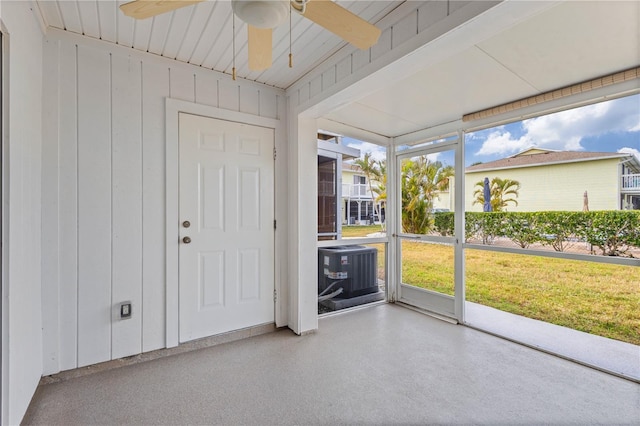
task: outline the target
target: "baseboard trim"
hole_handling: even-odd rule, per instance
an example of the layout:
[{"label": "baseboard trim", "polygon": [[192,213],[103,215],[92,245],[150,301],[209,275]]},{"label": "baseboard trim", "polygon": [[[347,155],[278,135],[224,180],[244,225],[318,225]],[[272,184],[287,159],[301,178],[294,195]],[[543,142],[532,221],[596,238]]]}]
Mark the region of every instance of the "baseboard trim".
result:
[{"label": "baseboard trim", "polygon": [[240,340],[273,332],[279,329],[272,323],[267,323],[199,339],[183,343],[176,347],[160,349],[127,357],[65,371],[42,377],[40,381],[40,385],[62,382],[72,379],[127,366],[150,361],[161,358],[211,347]]}]

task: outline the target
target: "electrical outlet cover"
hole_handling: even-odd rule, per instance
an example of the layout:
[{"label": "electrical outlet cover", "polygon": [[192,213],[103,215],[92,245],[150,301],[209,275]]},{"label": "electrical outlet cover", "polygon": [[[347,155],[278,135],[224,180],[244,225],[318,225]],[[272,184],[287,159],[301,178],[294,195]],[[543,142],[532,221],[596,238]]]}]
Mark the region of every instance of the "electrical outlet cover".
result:
[{"label": "electrical outlet cover", "polygon": [[131,303],[122,303],[120,306],[120,317],[123,318],[130,318],[132,314],[132,307]]}]

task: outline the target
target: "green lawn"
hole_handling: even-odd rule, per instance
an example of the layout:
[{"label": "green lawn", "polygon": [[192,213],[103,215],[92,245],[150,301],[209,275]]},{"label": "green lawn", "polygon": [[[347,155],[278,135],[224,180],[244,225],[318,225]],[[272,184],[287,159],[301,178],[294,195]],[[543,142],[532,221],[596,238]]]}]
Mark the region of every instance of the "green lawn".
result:
[{"label": "green lawn", "polygon": [[374,233],[381,232],[382,229],[380,225],[365,225],[361,226],[343,226],[342,230],[342,234],[343,238],[346,237],[364,237],[370,234]]},{"label": "green lawn", "polygon": [[[616,265],[466,249],[466,288],[467,300],[520,315],[635,344],[640,344],[640,290],[637,267]],[[453,294],[453,249],[448,246],[405,241],[403,245],[403,282],[449,294]],[[379,231],[370,227],[344,227],[351,237]]]}]

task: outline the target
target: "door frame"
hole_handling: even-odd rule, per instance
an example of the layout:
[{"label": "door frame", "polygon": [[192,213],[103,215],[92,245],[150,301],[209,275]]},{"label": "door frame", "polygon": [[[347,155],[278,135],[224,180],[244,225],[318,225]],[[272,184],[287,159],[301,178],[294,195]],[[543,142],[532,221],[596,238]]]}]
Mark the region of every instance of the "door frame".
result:
[{"label": "door frame", "polygon": [[[464,204],[464,136],[462,130],[455,133],[456,139],[444,142],[435,142],[429,145],[412,148],[400,151],[396,150],[393,160],[396,178],[394,183],[395,219],[394,239],[395,247],[395,277],[397,301],[401,303],[405,303],[425,311],[460,323],[464,322],[465,283],[464,264],[464,243],[465,239]],[[430,236],[413,236],[402,232],[402,215],[401,160],[415,156],[424,155],[447,150],[454,150],[454,221],[455,233],[453,237]],[[454,247],[454,297],[427,290],[418,289],[402,284],[402,262],[401,243],[405,239],[431,241],[449,243]],[[404,238],[400,235],[410,235]]]},{"label": "door frame", "polygon": [[285,258],[286,250],[286,240],[287,188],[286,148],[285,127],[281,120],[257,116],[174,99],[166,98],[165,102],[166,148],[166,189],[165,244],[166,252],[166,348],[178,346],[179,342],[179,194],[179,157],[178,153],[179,133],[179,113],[184,113],[256,126],[272,128],[275,136],[274,145],[277,153],[274,164],[274,202],[276,223],[281,223],[275,229],[274,265],[275,311],[275,325],[279,327],[288,325],[288,290],[286,278],[287,263]]}]

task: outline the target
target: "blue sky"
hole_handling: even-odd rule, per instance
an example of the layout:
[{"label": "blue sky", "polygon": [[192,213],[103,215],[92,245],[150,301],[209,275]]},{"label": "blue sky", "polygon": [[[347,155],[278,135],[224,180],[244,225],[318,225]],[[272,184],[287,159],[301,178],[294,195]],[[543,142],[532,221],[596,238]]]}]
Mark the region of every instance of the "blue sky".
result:
[{"label": "blue sky", "polygon": [[[533,146],[545,149],[579,151],[616,152],[628,152],[636,154],[640,161],[640,94],[635,95],[521,121],[472,133],[466,135],[465,160],[466,166],[479,161],[487,162],[513,155]],[[384,149],[376,145],[351,139],[345,138],[346,143],[364,152],[372,152],[374,158],[385,158]]]}]

